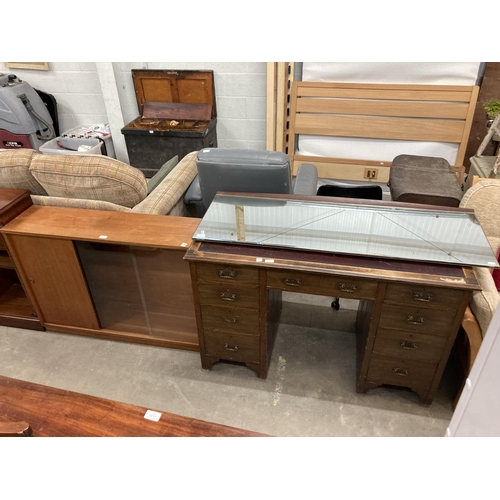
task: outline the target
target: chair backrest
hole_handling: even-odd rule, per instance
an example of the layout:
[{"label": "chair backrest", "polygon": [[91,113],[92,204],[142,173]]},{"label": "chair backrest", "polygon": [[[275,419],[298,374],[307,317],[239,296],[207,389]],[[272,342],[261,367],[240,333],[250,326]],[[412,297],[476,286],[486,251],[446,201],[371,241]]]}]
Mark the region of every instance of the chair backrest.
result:
[{"label": "chair backrest", "polygon": [[377,200],[382,200],[383,192],[381,186],[377,185],[359,185],[355,186],[335,185],[323,185],[318,188],[317,195],[322,196],[340,197],[349,198]]},{"label": "chair backrest", "polygon": [[235,192],[292,194],[292,182],[289,156],[284,153],[271,151],[236,149],[229,149],[209,148],[198,151],[197,162],[197,167],[203,204],[207,210],[218,191]]}]

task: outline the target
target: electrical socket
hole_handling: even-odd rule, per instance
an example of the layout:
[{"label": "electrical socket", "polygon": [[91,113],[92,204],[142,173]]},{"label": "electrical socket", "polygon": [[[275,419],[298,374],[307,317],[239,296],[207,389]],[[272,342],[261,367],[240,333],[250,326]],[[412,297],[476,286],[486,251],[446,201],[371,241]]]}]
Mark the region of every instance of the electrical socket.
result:
[{"label": "electrical socket", "polygon": [[364,174],[364,178],[369,179],[377,179],[378,175],[378,169],[376,168],[365,168]]}]

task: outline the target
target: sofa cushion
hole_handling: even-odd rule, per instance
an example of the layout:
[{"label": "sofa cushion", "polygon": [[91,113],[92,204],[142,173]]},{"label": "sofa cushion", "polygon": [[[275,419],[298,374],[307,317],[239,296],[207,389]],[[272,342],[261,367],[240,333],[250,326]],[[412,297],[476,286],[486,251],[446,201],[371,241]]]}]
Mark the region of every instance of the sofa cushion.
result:
[{"label": "sofa cushion", "polygon": [[0,187],[5,188],[23,189],[28,190],[35,195],[47,195],[46,191],[33,176],[29,169],[30,164],[34,155],[39,155],[35,150],[22,148],[23,149],[4,149],[0,150]]},{"label": "sofa cushion", "polygon": [[163,180],[173,169],[178,163],[178,154],[163,164],[163,165],[154,176],[147,181],[148,190],[148,194],[152,192]]},{"label": "sofa cushion", "polygon": [[144,174],[138,169],[114,159],[100,155],[44,155],[34,155],[30,167],[30,171],[50,196],[105,201],[131,208],[143,200],[147,195],[147,183]]}]

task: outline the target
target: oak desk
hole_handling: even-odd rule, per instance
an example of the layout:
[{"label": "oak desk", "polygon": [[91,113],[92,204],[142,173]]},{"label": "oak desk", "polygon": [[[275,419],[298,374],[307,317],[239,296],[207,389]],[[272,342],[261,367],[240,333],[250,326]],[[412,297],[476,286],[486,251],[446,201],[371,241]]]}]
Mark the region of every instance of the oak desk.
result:
[{"label": "oak desk", "polygon": [[[194,241],[184,258],[190,262],[199,338],[202,368],[210,369],[215,362],[226,360],[244,363],[262,378],[266,378],[281,308],[281,292],[285,291],[355,299],[359,300],[357,319],[357,392],[363,392],[383,384],[407,387],[416,392],[424,403],[431,403],[439,383],[472,291],[480,289],[472,267],[350,255],[295,248],[278,248],[264,244],[248,245],[249,233],[262,230],[255,219],[251,207],[256,205],[256,196],[232,204],[244,206],[244,210],[236,213],[236,226],[240,215],[248,220],[240,228],[230,229],[225,241]],[[203,239],[213,229],[221,235],[226,229],[223,222],[208,216],[208,212],[196,233]],[[292,200],[286,196],[264,195],[268,202]],[[283,229],[279,224],[279,214],[270,218],[276,232]],[[314,234],[310,230],[307,237],[312,241]],[[225,208],[219,205],[212,212]],[[224,203],[231,205],[232,201],[224,199]],[[280,233],[289,236],[290,230]],[[296,225],[303,231],[305,226]]]}]

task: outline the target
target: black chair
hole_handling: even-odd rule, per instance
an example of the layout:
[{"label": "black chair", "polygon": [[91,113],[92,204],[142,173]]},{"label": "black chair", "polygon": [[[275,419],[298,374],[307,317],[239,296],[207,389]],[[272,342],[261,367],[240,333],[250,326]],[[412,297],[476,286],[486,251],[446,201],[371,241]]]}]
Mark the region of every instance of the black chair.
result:
[{"label": "black chair", "polygon": [[[337,197],[361,199],[382,200],[383,192],[381,186],[372,184],[359,185],[343,184],[329,184],[320,186],[317,191],[317,196],[324,196]],[[340,306],[339,298],[337,297],[331,303],[332,308],[339,310]]]},{"label": "black chair", "polygon": [[382,194],[383,194],[381,186],[368,184],[370,185],[323,185],[318,188],[317,193],[318,196],[325,196],[338,197],[362,199],[378,200],[382,200]]}]

